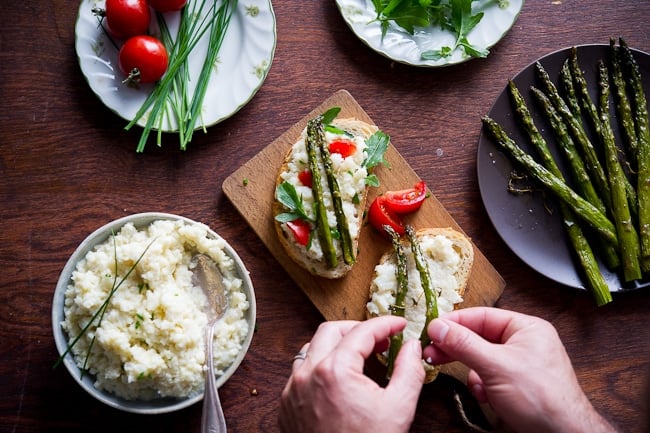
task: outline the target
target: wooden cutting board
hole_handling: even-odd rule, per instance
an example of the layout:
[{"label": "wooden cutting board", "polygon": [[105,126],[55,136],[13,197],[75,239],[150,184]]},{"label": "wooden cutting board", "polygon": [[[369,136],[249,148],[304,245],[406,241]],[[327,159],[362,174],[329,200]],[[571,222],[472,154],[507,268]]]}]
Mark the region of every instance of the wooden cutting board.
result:
[{"label": "wooden cutting board", "polygon": [[[368,225],[364,225],[360,236],[358,261],[348,275],[341,279],[333,280],[316,277],[296,265],[284,251],[277,238],[274,226],[272,210],[276,178],[285,156],[306,125],[308,120],[334,106],[341,107],[340,118],[352,117],[374,124],[372,120],[347,91],[339,90],[274,141],[225,180],[222,186],[226,195],[273,255],[319,310],[327,321],[345,319],[364,320],[369,288],[375,266],[383,253],[391,248],[390,242],[378,234]],[[468,285],[461,308],[472,306],[493,306],[504,290],[505,282],[487,259],[475,246],[475,259]],[[391,143],[385,156],[391,167],[378,166],[375,171],[381,182],[378,188],[371,188],[368,199],[368,204],[379,194],[389,190],[399,190],[411,187],[420,179]],[[437,227],[449,227],[463,231],[432,193],[425,201],[421,209],[404,220],[416,228]],[[467,369],[453,363],[446,366],[443,371],[465,382]]]},{"label": "wooden cutting board", "polygon": [[[352,117],[374,124],[372,120],[347,91],[339,90],[231,175],[223,183],[223,191],[273,255],[305,293],[327,320],[351,319],[364,320],[368,291],[375,267],[383,253],[391,248],[390,242],[379,235],[367,223],[363,226],[359,240],[359,253],[356,264],[346,277],[336,280],[316,277],[301,268],[290,259],[278,241],[273,222],[272,208],[277,174],[287,153],[306,125],[308,120],[332,107],[341,107],[339,118]],[[505,287],[505,282],[486,258],[475,246],[475,258],[466,293],[461,307],[484,305],[494,305]],[[379,187],[370,189],[368,203],[372,202],[376,195],[391,190],[398,190],[411,187],[420,179],[391,143],[385,156],[391,167],[379,166],[374,170],[381,183]],[[416,228],[435,227],[449,227],[463,231],[432,193],[417,212],[404,219]]]},{"label": "wooden cutting board", "polygon": [[[297,139],[308,120],[334,106],[341,107],[340,118],[353,117],[375,124],[347,91],[340,90],[326,100],[226,179],[222,186],[226,195],[250,225],[273,255],[305,293],[327,320],[352,319],[365,320],[365,305],[368,299],[368,292],[375,266],[383,253],[391,248],[390,242],[380,236],[368,225],[364,225],[360,236],[358,261],[346,277],[336,280],[315,277],[295,264],[284,251],[278,240],[274,227],[272,209],[276,179],[279,168],[291,146]],[[482,253],[475,246],[475,260],[462,307],[494,304],[501,294],[505,286],[504,281]],[[369,191],[368,204],[376,195],[389,190],[398,190],[411,187],[420,179],[391,143],[385,156],[391,167],[378,166],[375,172],[382,185]],[[463,231],[432,193],[425,201],[421,209],[404,220],[416,228],[437,227],[450,227]]]}]

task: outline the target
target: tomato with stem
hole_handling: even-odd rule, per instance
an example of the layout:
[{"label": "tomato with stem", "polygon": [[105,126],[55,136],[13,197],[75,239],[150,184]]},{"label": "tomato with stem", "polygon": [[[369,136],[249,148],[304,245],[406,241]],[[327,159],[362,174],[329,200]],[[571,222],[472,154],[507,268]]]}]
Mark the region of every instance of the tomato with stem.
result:
[{"label": "tomato with stem", "polygon": [[169,60],[167,51],[164,45],[161,41],[154,37],[146,35],[139,35],[128,39],[120,49],[118,56],[120,70],[128,77],[123,81],[126,83],[151,83],[159,80],[164,74],[167,69]]},{"label": "tomato with stem", "polygon": [[106,0],[103,13],[105,20],[105,26],[110,35],[118,39],[126,40],[130,37],[147,33],[151,19],[151,12],[148,4],[146,0]]}]

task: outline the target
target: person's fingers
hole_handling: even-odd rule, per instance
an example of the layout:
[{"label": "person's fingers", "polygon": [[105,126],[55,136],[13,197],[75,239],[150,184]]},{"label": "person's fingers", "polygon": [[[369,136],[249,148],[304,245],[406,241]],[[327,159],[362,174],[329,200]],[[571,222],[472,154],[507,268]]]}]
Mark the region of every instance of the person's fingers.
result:
[{"label": "person's fingers", "polygon": [[470,329],[445,318],[439,318],[432,321],[429,326],[428,331],[430,337],[434,345],[452,359],[459,361],[481,373],[487,371],[492,371],[499,366],[501,362],[498,351],[493,343],[490,343]]},{"label": "person's fingers", "polygon": [[407,402],[417,401],[419,395],[425,378],[425,372],[422,363],[422,354],[419,339],[412,339],[405,342],[396,357],[395,364],[390,381],[386,388],[387,392],[395,393],[397,397],[396,401],[403,400]]},{"label": "person's fingers", "polygon": [[307,356],[309,348],[311,344],[310,342],[306,343],[305,343],[299,351],[294,357],[292,367],[292,372],[293,372],[303,364]]},{"label": "person's fingers", "polygon": [[487,403],[487,395],[484,388],[483,382],[479,375],[473,370],[470,370],[467,381],[467,386],[475,397],[479,403]]},{"label": "person's fingers", "polygon": [[452,357],[447,354],[434,344],[430,344],[424,348],[422,352],[422,356],[425,362],[431,365],[436,365],[443,364],[454,361]]},{"label": "person's fingers", "polygon": [[338,346],[341,353],[347,353],[359,356],[365,360],[374,352],[376,347],[391,336],[403,330],[407,322],[403,317],[387,315],[366,320],[353,328],[342,338]]},{"label": "person's fingers", "polygon": [[311,340],[305,361],[313,365],[315,365],[322,361],[340,342],[343,336],[361,322],[355,321],[329,321],[321,324]]},{"label": "person's fingers", "polygon": [[[524,327],[537,319],[523,314],[503,309],[483,307],[470,308],[455,310],[442,316],[441,318],[455,322],[473,331],[488,341],[496,343],[505,343],[515,331]],[[441,339],[445,335],[435,335],[445,331],[443,329],[438,329],[430,337],[435,341]]]}]

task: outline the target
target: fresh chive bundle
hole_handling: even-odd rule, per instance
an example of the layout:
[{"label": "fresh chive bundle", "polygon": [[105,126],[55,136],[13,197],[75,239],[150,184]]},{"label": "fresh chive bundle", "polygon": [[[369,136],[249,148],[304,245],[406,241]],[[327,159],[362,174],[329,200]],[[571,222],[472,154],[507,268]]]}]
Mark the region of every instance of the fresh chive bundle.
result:
[{"label": "fresh chive bundle", "polygon": [[[170,60],[167,72],[154,88],[133,118],[125,127],[127,131],[135,125],[146,115],[146,121],[136,151],[143,152],[152,129],[158,129],[157,146],[161,147],[163,122],[166,118],[170,124],[177,123],[181,150],[185,150],[192,137],[193,131],[200,112],[214,65],[228,29],[233,12],[237,6],[238,0],[199,0],[188,3],[181,13],[180,25],[175,40],[172,36],[162,14],[157,14],[157,19],[161,32],[161,37],[168,50]],[[209,38],[207,52],[203,65],[190,97],[189,56],[206,33]]]}]

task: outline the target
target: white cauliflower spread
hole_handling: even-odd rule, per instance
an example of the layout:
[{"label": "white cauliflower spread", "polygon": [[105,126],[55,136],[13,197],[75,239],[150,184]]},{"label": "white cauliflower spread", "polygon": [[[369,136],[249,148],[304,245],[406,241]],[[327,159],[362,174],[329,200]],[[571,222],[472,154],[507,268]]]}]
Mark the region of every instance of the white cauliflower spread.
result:
[{"label": "white cauliflower spread", "polygon": [[[359,224],[359,213],[358,198],[364,194],[368,172],[363,163],[367,155],[365,138],[361,136],[351,136],[325,131],[325,143],[331,143],[337,140],[353,141],[357,151],[345,158],[337,153],[331,153],[332,166],[339,186],[343,207],[343,211],[346,217],[351,239],[356,238],[361,228]],[[309,167],[309,160],[306,145],[306,128],[292,148],[291,160],[287,165],[287,169],[280,175],[283,180],[293,185],[298,195],[302,200],[305,211],[309,217],[315,218],[313,188],[303,185],[298,178],[299,174]],[[327,211],[327,219],[330,227],[336,230],[337,222],[330,191],[327,185],[327,177],[323,164],[319,164],[321,171],[321,182],[324,193],[323,201]],[[316,235],[312,240],[311,248],[304,253],[318,261],[324,256],[318,237]],[[284,229],[291,240],[293,236],[289,229],[283,224]],[[340,250],[339,239],[333,239],[336,250]]]},{"label": "white cauliflower spread", "polygon": [[[95,387],[129,400],[147,400],[164,397],[184,398],[202,392],[204,383],[206,310],[208,302],[201,288],[193,286],[189,262],[196,253],[205,253],[217,263],[223,275],[228,301],[226,312],[215,327],[214,353],[215,357],[215,374],[220,375],[236,359],[250,327],[245,316],[250,303],[242,289],[242,281],[235,272],[234,261],[224,252],[225,240],[209,237],[207,226],[200,224],[188,224],[181,220],[157,220],[145,228],[137,229],[130,223],[87,254],[77,265],[65,294],[63,329],[71,341],[81,333],[81,338],[71,347],[76,363],[95,377]],[[85,327],[110,296],[110,300],[98,328],[97,320],[84,332]],[[120,282],[139,259],[138,264],[124,281]]]},{"label": "white cauliflower spread", "polygon": [[[456,275],[462,262],[459,252],[454,248],[451,240],[445,236],[439,235],[427,235],[419,238],[421,250],[428,264],[432,283],[437,295],[438,313],[452,312],[455,304],[464,301],[456,290],[459,286]],[[408,322],[403,334],[405,340],[419,338],[425,322],[426,303],[419,273],[416,268],[411,250],[408,247],[405,251],[408,262],[408,289],[405,304],[405,317]],[[366,309],[373,315],[385,315],[390,314],[390,308],[395,302],[395,293],[397,286],[395,259],[376,265],[373,283],[377,289],[372,295]]]}]

